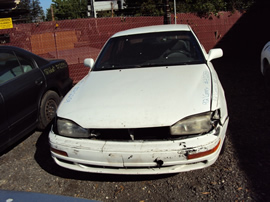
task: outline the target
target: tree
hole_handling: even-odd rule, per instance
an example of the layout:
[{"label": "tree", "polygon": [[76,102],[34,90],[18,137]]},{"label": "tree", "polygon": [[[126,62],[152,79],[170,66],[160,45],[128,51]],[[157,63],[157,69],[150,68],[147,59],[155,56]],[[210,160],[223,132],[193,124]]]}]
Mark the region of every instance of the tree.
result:
[{"label": "tree", "polygon": [[217,14],[219,11],[223,11],[227,10],[226,6],[226,2],[223,1],[225,0],[186,0],[185,3],[187,4],[188,10],[196,13],[200,15],[207,15],[211,13]]},{"label": "tree", "polygon": [[[210,14],[216,14],[220,11],[225,11],[246,10],[250,7],[255,0],[176,0],[177,13],[185,13],[189,12],[196,13],[200,16],[207,16]],[[118,15],[135,16],[164,16],[164,0],[125,0],[126,9],[121,10],[114,13]],[[52,0],[53,11],[55,19],[57,20],[72,19],[83,18],[87,17],[87,0]],[[109,17],[113,14],[109,11],[98,12],[98,17]],[[46,15],[48,20],[52,20],[51,9],[49,8]],[[171,11],[173,13],[174,4],[174,0],[169,0]]]},{"label": "tree", "polygon": [[44,20],[44,12],[41,6],[40,5],[40,1],[38,0],[21,0],[18,6],[17,5],[17,9],[26,10],[26,11],[23,17],[24,17],[26,22],[35,22]]},{"label": "tree", "polygon": [[[210,14],[215,14],[221,11],[247,10],[256,0],[176,0],[177,12],[182,12],[184,13],[189,12],[196,13],[201,16],[206,16]],[[152,0],[139,0],[135,1],[131,0],[125,0],[127,8],[124,12],[125,15],[163,15],[163,6],[164,2],[161,0],[156,1]],[[170,0],[170,8],[173,9],[174,7],[173,5],[174,1]]]},{"label": "tree", "polygon": [[44,16],[44,12],[41,6],[40,5],[40,1],[38,0],[32,0],[30,3],[30,14],[32,22],[36,22],[43,21],[45,17]]},{"label": "tree", "polygon": [[143,2],[140,8],[140,11],[143,15],[145,13],[149,13],[150,15],[157,16],[163,15],[164,11],[163,13],[163,6],[162,1],[158,1],[156,2],[153,0],[149,0],[147,1],[143,1]]},{"label": "tree", "polygon": [[[56,20],[73,19],[81,18],[85,18],[87,15],[86,10],[87,12],[87,0],[52,0],[53,4],[52,4],[54,15]],[[50,20],[52,19],[51,12],[51,8],[47,9],[47,19]]]},{"label": "tree", "polygon": [[31,22],[30,9],[30,0],[21,0],[17,7],[17,10],[23,10],[24,12],[23,14],[18,17],[22,20],[22,18],[24,22]]},{"label": "tree", "polygon": [[133,15],[137,16],[144,15],[163,15],[163,1],[161,0],[156,1],[152,0],[139,0],[135,1],[131,0],[127,0],[125,1],[127,8],[124,12],[125,12],[125,15]]},{"label": "tree", "polygon": [[247,10],[254,4],[256,0],[227,0],[225,1],[227,4],[228,10],[239,10],[239,11],[243,10]]}]

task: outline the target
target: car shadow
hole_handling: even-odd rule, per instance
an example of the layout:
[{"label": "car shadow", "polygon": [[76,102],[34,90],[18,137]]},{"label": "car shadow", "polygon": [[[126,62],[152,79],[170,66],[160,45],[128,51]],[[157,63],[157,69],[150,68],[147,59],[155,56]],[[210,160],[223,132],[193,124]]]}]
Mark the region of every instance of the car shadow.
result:
[{"label": "car shadow", "polygon": [[270,93],[266,88],[264,84],[264,79],[260,71],[260,55],[263,47],[270,39],[270,31],[267,26],[269,17],[268,14],[270,7],[270,2],[266,1],[265,2],[255,3],[251,10],[244,14],[238,21],[221,40],[216,46],[222,48],[224,52],[224,57],[213,62],[222,84],[225,91],[228,107],[230,119],[229,123],[229,127],[231,139],[238,158],[240,168],[245,172],[250,186],[256,195],[256,199],[260,201],[269,200],[270,178],[269,172],[270,168],[269,154],[270,154],[270,100]]},{"label": "car shadow", "polygon": [[41,168],[52,175],[68,179],[73,179],[87,181],[99,181],[114,182],[135,181],[139,181],[152,180],[166,178],[170,177],[175,175],[176,174],[160,175],[119,175],[103,174],[99,174],[84,172],[75,171],[64,168],[57,165],[52,158],[50,152],[50,147],[48,139],[49,129],[44,130],[36,142],[36,150],[34,158]]},{"label": "car shadow", "polygon": [[34,130],[25,135],[21,137],[20,137],[13,143],[3,150],[0,151],[0,158],[2,155],[6,155],[5,154],[10,152],[11,151],[16,147],[26,140],[28,138],[33,134]]}]

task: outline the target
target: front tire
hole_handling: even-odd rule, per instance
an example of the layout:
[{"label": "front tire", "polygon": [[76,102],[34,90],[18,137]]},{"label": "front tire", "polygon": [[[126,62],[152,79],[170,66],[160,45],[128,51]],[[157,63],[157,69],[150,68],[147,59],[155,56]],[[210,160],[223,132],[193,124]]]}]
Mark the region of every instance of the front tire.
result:
[{"label": "front tire", "polygon": [[49,90],[44,95],[41,101],[39,113],[38,128],[39,129],[43,130],[44,129],[50,124],[54,117],[55,117],[57,108],[60,102],[60,98],[58,94],[56,92]]}]

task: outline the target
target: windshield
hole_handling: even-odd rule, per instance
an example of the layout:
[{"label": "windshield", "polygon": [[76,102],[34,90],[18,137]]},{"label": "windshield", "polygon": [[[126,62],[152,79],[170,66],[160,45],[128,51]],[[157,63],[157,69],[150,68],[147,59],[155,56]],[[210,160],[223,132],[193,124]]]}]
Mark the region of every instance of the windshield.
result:
[{"label": "windshield", "polygon": [[93,71],[113,69],[135,68],[177,65],[199,64],[204,63],[204,58],[200,47],[197,41],[193,35],[190,31],[175,31],[173,32],[163,32],[144,34],[131,35],[112,38],[110,39],[102,51],[94,66]]}]

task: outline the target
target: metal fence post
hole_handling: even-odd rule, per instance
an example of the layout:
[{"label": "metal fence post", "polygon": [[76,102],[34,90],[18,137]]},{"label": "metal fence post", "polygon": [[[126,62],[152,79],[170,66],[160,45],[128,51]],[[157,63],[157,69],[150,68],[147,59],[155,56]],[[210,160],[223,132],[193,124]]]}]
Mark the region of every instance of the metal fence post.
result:
[{"label": "metal fence post", "polygon": [[169,0],[164,0],[164,24],[171,24],[171,17],[169,5]]}]

